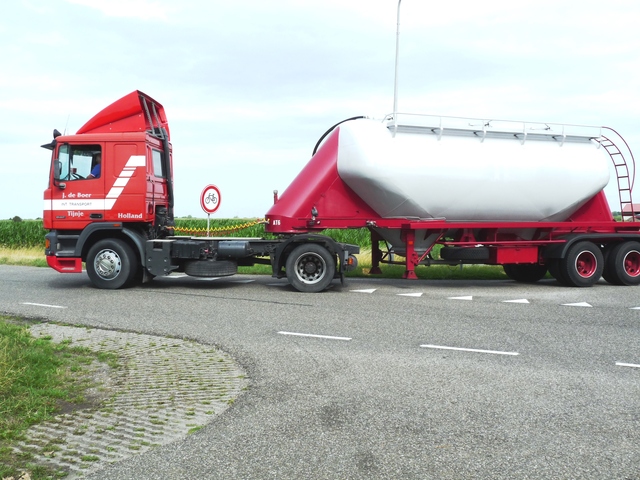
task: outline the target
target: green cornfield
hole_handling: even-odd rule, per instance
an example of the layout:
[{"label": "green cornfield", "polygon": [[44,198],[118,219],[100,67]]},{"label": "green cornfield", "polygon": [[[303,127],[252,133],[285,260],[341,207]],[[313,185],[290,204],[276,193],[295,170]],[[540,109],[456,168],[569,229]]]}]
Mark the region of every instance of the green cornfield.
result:
[{"label": "green cornfield", "polygon": [[41,220],[23,220],[19,221],[9,220],[0,220],[0,248],[11,248],[15,249],[24,248],[42,247],[44,250],[44,236],[48,232],[43,228]]},{"label": "green cornfield", "polygon": [[[0,248],[44,248],[44,238],[47,232],[42,225],[42,220],[0,220]],[[276,238],[265,232],[264,225],[252,219],[216,219],[210,221],[210,236]],[[340,242],[358,245],[363,248],[370,248],[370,234],[366,228],[345,230],[337,229],[329,229],[322,232]],[[207,225],[207,219],[185,218],[177,218],[176,223],[176,234],[191,236],[206,235]]]}]

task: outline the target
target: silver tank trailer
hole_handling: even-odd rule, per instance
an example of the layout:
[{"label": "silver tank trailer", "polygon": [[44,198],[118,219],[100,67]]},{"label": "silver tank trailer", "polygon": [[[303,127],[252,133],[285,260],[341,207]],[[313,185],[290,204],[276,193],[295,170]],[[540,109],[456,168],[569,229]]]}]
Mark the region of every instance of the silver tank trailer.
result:
[{"label": "silver tank trailer", "polygon": [[[598,127],[572,126],[404,115],[391,122],[360,120],[345,123],[340,126],[337,165],[339,175],[367,204],[383,218],[444,219],[448,221],[499,222],[534,221],[563,221],[606,186],[609,181],[608,155],[596,140],[601,135]],[[401,254],[404,249],[398,231],[378,229],[379,233]],[[427,238],[415,247],[418,252],[431,246],[436,239]]]}]

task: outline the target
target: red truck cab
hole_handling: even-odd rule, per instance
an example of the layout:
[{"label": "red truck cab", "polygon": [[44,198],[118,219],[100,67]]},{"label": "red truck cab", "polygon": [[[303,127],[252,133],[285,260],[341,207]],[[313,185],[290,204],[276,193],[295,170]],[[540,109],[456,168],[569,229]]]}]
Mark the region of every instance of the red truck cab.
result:
[{"label": "red truck cab", "polygon": [[48,187],[44,193],[43,226],[52,232],[48,235],[47,256],[49,265],[59,271],[80,272],[86,252],[81,247],[93,242],[80,241],[80,235],[100,235],[99,231],[118,229],[125,225],[143,230],[155,230],[151,238],[159,236],[173,225],[173,202],[171,148],[169,141],[169,129],[163,106],[140,91],[134,91],[101,111],[80,128],[75,135],[61,135],[55,130],[53,142],[42,146],[53,151]]}]

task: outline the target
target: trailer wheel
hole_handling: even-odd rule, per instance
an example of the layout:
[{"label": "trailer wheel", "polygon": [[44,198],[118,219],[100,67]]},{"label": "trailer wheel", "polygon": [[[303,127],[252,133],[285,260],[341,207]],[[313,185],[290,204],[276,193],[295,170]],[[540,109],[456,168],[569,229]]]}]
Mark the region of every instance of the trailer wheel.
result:
[{"label": "trailer wheel", "polygon": [[86,261],[86,265],[87,273],[93,285],[98,288],[105,289],[117,289],[128,286],[132,283],[136,276],[138,269],[135,255],[131,247],[125,241],[118,239],[106,239],[99,241],[89,249]]},{"label": "trailer wheel", "polygon": [[614,246],[607,255],[604,269],[603,276],[609,283],[616,285],[636,285],[640,284],[640,242],[631,241],[624,242]]},{"label": "trailer wheel", "polygon": [[548,270],[551,275],[562,285],[568,286],[569,285],[567,281],[562,274],[560,267],[561,259],[550,259],[548,265]]},{"label": "trailer wheel", "polygon": [[505,264],[503,267],[506,275],[512,280],[523,283],[535,283],[544,277],[547,272],[547,268],[545,265],[537,264]]},{"label": "trailer wheel", "polygon": [[570,247],[565,257],[560,262],[560,272],[562,276],[566,281],[568,286],[583,287],[589,287],[596,283],[600,278],[602,274],[604,265],[603,255],[599,247],[591,242],[587,241],[577,243]]},{"label": "trailer wheel", "polygon": [[323,246],[313,243],[301,244],[293,250],[287,258],[285,267],[288,280],[293,287],[300,292],[311,293],[321,292],[329,286],[335,275],[336,268],[334,256]]}]

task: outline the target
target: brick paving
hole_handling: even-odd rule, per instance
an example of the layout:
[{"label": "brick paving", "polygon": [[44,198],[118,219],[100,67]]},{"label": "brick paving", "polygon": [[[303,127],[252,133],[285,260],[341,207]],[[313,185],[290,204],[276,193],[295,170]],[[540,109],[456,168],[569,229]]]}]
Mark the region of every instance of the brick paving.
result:
[{"label": "brick paving", "polygon": [[31,326],[32,336],[51,336],[54,342],[71,341],[71,346],[85,346],[94,351],[115,353],[119,358],[119,367],[114,369],[98,362],[90,366],[96,385],[88,394],[93,397],[93,407],[73,411],[59,415],[47,422],[33,426],[27,433],[24,441],[15,446],[16,451],[31,457],[30,462],[45,465],[68,474],[68,478],[78,478],[84,474],[97,471],[107,465],[158,446],[179,440],[202,427],[227,409],[249,384],[244,372],[231,357],[213,347],[185,340],[106,330],[65,326],[44,323]]}]

